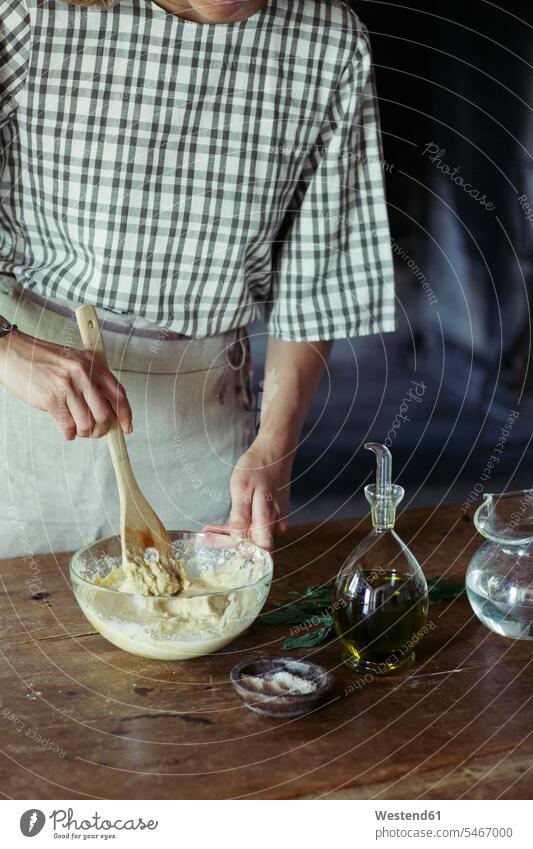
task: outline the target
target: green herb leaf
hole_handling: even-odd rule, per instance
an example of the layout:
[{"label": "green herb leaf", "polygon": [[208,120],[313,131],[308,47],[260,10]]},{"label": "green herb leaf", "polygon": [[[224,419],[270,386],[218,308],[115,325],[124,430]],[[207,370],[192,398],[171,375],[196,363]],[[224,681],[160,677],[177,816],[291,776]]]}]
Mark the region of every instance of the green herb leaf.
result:
[{"label": "green herb leaf", "polygon": [[261,615],[261,620],[266,624],[286,624],[297,625],[324,612],[333,603],[332,588],[327,586],[309,586],[303,595],[295,591],[291,591],[289,595],[298,596],[298,602],[281,604],[277,605],[278,609]]},{"label": "green herb leaf", "polygon": [[299,608],[295,605],[288,605],[277,610],[271,611],[261,615],[260,617],[263,623],[276,625],[279,624],[298,624],[308,618],[308,612]]},{"label": "green herb leaf", "polygon": [[[262,614],[260,618],[265,624],[280,625],[306,625],[306,632],[288,637],[283,644],[284,649],[308,648],[320,645],[328,640],[334,632],[334,624],[330,609],[333,603],[333,593],[331,582],[325,585],[313,585],[308,587],[303,594],[297,591],[288,592],[290,596],[297,597],[299,601],[276,604],[278,609]],[[465,588],[464,583],[450,581],[441,576],[435,576],[427,580],[430,605],[451,600],[462,594]],[[314,628],[315,625],[322,625],[322,628]]]},{"label": "green herb leaf", "polygon": [[308,648],[320,645],[326,641],[334,632],[334,627],[333,620],[329,616],[329,623],[320,629],[312,630],[300,635],[289,637],[285,640],[282,647],[286,650]]},{"label": "green herb leaf", "polygon": [[440,576],[427,579],[429,598],[430,604],[438,603],[456,598],[464,592],[465,588],[464,583],[454,582],[448,580]]}]

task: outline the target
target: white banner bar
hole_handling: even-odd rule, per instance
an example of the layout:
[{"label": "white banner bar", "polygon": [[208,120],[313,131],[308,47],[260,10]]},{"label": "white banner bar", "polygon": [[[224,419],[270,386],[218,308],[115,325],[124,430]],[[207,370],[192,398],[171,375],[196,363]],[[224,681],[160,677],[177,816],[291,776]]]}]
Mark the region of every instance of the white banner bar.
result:
[{"label": "white banner bar", "polygon": [[532,845],[531,806],[529,801],[390,801],[378,802],[356,801],[163,801],[159,800],[37,801],[2,801],[0,811],[2,822],[2,846],[14,847],[31,845],[36,848],[69,844],[132,847],[152,845],[190,849],[228,845],[233,849],[267,849],[308,845],[328,849],[335,845],[352,849],[367,849],[372,845],[379,847],[453,847],[528,847]]}]

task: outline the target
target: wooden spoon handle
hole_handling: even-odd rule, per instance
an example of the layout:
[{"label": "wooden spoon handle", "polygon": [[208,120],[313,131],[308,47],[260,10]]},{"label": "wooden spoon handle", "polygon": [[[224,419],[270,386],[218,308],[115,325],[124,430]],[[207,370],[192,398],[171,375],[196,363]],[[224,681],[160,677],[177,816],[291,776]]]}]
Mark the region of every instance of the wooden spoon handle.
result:
[{"label": "wooden spoon handle", "polygon": [[[107,434],[107,442],[116,476],[122,505],[124,506],[127,495],[132,493],[137,487],[133,474],[122,430],[115,415]],[[109,369],[104,343],[95,309],[89,304],[76,310],[76,317],[83,344],[85,350],[93,353],[98,363],[105,368]]]},{"label": "wooden spoon handle", "polygon": [[107,369],[109,368],[103,339],[101,333],[96,312],[93,306],[87,305],[76,309],[76,316],[78,325],[84,348],[86,351],[94,353],[96,359],[101,365]]}]

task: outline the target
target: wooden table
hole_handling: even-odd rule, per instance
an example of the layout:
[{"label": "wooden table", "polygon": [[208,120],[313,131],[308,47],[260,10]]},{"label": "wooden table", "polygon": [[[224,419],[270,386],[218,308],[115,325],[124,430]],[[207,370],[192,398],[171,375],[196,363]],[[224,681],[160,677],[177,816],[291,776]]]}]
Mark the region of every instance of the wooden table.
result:
[{"label": "wooden table", "polygon": [[[532,798],[533,774],[531,642],[502,639],[488,632],[473,615],[465,597],[430,607],[430,621],[435,625],[418,649],[418,664],[412,672],[353,689],[354,673],[340,664],[339,642],[295,654],[319,661],[335,672],[336,687],[327,707],[308,716],[283,723],[256,716],[242,706],[228,681],[230,667],[244,657],[279,653],[288,628],[257,623],[237,642],[218,655],[187,662],[150,661],[121,652],[95,633],[78,608],[68,582],[68,554],[6,561],[1,564],[3,591],[0,610],[1,650],[0,676],[1,790],[9,798],[410,798]],[[293,528],[285,545],[276,555],[276,576],[270,599],[283,602],[289,591],[328,580],[368,526],[367,519]],[[450,506],[433,511],[419,510],[402,514],[397,527],[428,573],[462,580],[470,555],[480,543],[470,517]]]}]

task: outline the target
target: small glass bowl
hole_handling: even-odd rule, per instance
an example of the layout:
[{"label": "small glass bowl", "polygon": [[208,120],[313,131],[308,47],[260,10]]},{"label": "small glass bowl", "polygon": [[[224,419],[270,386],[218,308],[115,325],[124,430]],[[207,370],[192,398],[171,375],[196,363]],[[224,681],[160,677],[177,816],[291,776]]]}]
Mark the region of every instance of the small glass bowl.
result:
[{"label": "small glass bowl", "polygon": [[96,583],[105,581],[113,569],[121,565],[121,539],[117,536],[97,541],[75,552],[70,561],[70,576],[75,596],[82,611],[94,628],[111,643],[132,654],[159,660],[185,660],[213,653],[231,643],[255,621],[266,601],[272,580],[273,562],[269,553],[248,541],[236,543],[227,535],[172,531],[170,535],[178,558],[183,560],[185,569],[191,578],[204,578],[216,584],[217,576],[232,558],[244,559],[244,570],[249,572],[250,581],[244,585],[216,590],[195,590],[193,594],[173,596],[149,596],[124,592]]}]

